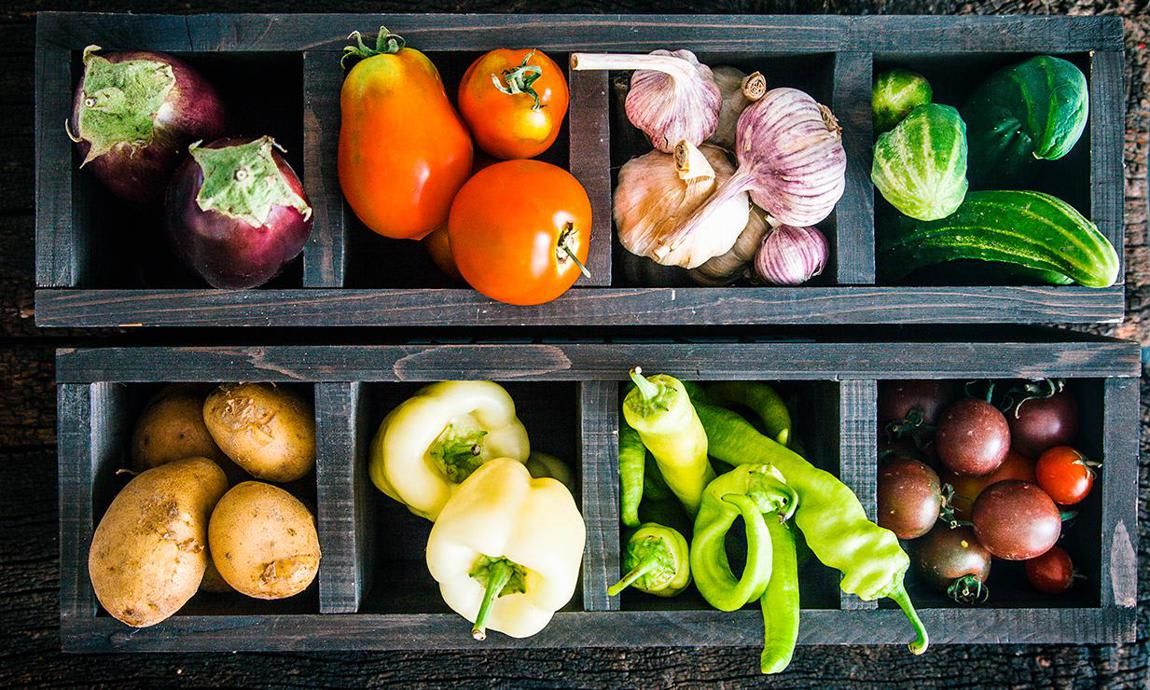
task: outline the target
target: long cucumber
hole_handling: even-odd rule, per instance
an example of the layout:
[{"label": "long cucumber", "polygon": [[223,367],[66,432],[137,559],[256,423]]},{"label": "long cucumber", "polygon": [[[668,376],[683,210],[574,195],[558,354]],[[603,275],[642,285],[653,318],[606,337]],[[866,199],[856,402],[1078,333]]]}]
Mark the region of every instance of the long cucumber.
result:
[{"label": "long cucumber", "polygon": [[971,191],[956,212],[940,220],[922,221],[901,217],[880,229],[878,252],[880,276],[884,281],[896,280],[924,266],[964,259],[973,259],[1014,264],[1039,272],[1051,272],[1063,275],[1084,286],[1100,288],[1112,285],[1118,280],[1119,259],[1113,246],[1097,227],[1066,202],[1048,194],[1032,191]]}]

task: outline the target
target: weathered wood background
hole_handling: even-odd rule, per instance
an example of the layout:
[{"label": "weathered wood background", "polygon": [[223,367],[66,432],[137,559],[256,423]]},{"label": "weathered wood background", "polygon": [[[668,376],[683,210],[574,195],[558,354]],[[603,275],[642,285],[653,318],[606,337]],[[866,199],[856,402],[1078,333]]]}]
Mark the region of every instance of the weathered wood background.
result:
[{"label": "weathered wood background", "polygon": [[[36,330],[32,316],[33,103],[32,84],[34,11],[48,9],[156,12],[288,11],[288,7],[270,0],[47,1],[13,0],[0,9],[0,262],[0,687],[120,685],[124,686],[287,685],[305,687],[410,684],[516,687],[639,687],[740,685],[759,681],[755,649],[619,651],[601,650],[452,653],[238,655],[64,656],[58,652],[58,581],[53,349],[60,345],[152,342],[258,340],[261,334],[81,333]],[[958,687],[1025,686],[1056,687],[1146,687],[1150,678],[1150,510],[1140,506],[1139,641],[1123,646],[1011,646],[935,647],[923,658],[912,657],[900,648],[800,647],[789,672],[764,684],[783,686]],[[813,12],[872,13],[1115,13],[1125,17],[1128,87],[1126,129],[1127,321],[1100,331],[1150,344],[1150,250],[1147,245],[1147,156],[1150,125],[1150,9],[1146,0],[995,0],[966,2],[923,0],[782,0],[693,2],[689,0],[625,0],[607,4],[612,11],[771,13]],[[525,0],[428,0],[415,4],[389,0],[306,3],[309,11],[377,12],[398,11],[498,12],[523,11],[595,12],[604,9],[589,0],[554,0],[543,5]],[[1150,418],[1150,388],[1144,375],[1142,491],[1150,491],[1147,422]],[[265,333],[262,338],[281,339],[285,334]]]}]

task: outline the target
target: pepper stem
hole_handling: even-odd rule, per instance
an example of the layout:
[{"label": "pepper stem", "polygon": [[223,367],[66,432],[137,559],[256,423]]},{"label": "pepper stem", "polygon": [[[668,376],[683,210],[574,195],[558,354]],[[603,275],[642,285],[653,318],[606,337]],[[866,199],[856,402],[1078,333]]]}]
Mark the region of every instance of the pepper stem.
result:
[{"label": "pepper stem", "polygon": [[629,376],[638,390],[640,396],[644,402],[649,403],[655,400],[660,395],[659,387],[643,376],[641,367],[635,366],[629,372]]},{"label": "pepper stem", "polygon": [[896,589],[886,595],[899,606],[914,628],[916,635],[916,640],[908,645],[909,650],[916,655],[920,655],[926,651],[929,645],[929,636],[903,584],[900,582]]},{"label": "pepper stem", "polygon": [[483,599],[471,632],[474,639],[481,641],[486,638],[485,623],[495,599],[499,597],[511,578],[514,572],[510,562],[505,559],[499,559],[490,563],[488,567],[488,578]]},{"label": "pepper stem", "polygon": [[615,596],[642,577],[658,567],[659,565],[659,559],[653,554],[644,558],[621,579],[616,583],[608,588],[607,592],[609,596]]}]

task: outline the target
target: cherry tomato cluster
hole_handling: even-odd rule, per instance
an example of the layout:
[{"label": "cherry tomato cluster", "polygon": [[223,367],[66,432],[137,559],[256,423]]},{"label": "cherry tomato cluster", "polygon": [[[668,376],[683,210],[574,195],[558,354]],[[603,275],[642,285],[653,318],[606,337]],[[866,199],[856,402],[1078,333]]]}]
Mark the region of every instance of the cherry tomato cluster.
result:
[{"label": "cherry tomato cluster", "polygon": [[902,539],[915,539],[915,560],[920,576],[961,603],[975,603],[985,599],[992,558],[1025,562],[1026,577],[1037,591],[1054,594],[1069,589],[1076,577],[1070,555],[1057,545],[1069,508],[1083,501],[1091,493],[1099,465],[1074,447],[1080,426],[1077,401],[1060,380],[1049,379],[1019,384],[984,382],[960,386],[950,381],[899,381],[879,382],[880,461],[877,486],[878,522]]}]

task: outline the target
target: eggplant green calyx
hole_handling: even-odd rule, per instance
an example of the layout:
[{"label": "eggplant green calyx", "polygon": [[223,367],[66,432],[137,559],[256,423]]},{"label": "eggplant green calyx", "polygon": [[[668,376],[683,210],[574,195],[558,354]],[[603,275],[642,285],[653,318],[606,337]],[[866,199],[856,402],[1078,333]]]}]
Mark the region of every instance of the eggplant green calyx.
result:
[{"label": "eggplant green calyx", "polygon": [[446,477],[453,483],[461,483],[487,460],[483,452],[482,441],[487,431],[480,429],[458,428],[456,424],[448,424],[429,450],[429,454]]},{"label": "eggplant green calyx", "polygon": [[152,142],[159,113],[176,82],[171,65],[154,60],[130,60],[114,63],[95,53],[101,48],[91,44],[83,52],[84,75],[82,86],[82,101],[78,110],[75,134],[66,123],[70,138],[74,141],[87,141],[90,147],[81,167],[119,145],[128,145],[139,148],[145,147]]},{"label": "eggplant green calyx", "polygon": [[376,43],[374,47],[369,46],[364,43],[362,34],[358,31],[353,31],[347,38],[355,40],[356,44],[345,46],[340,61],[341,68],[347,68],[346,62],[350,57],[359,60],[379,55],[388,54],[395,54],[402,50],[406,47],[406,40],[401,36],[390,32],[385,26],[381,26],[376,38]]},{"label": "eggplant green calyx", "polygon": [[500,596],[526,592],[526,572],[523,567],[506,558],[492,558],[482,555],[469,573],[486,590],[472,629],[472,637],[477,640],[484,640],[486,636],[486,621],[493,602]]},{"label": "eggplant green calyx", "polygon": [[273,209],[277,207],[291,207],[301,213],[306,221],[311,215],[311,208],[305,199],[292,189],[276,161],[274,149],[283,150],[270,136],[264,136],[247,143],[215,148],[203,147],[199,141],[189,146],[189,152],[203,172],[203,183],[195,200],[202,211],[214,211],[256,227],[265,226]]},{"label": "eggplant green calyx", "polygon": [[541,77],[543,71],[541,66],[528,64],[536,50],[531,50],[524,57],[522,61],[516,68],[503,71],[502,76],[493,73],[491,77],[493,84],[500,92],[510,95],[514,95],[522,93],[530,95],[533,99],[532,110],[539,110],[542,106],[539,96],[533,87],[533,83]]},{"label": "eggplant green calyx", "polygon": [[661,379],[654,381],[643,376],[641,367],[636,366],[630,370],[629,375],[634,384],[637,395],[626,397],[625,402],[643,417],[648,416],[658,411],[667,411],[670,406],[671,400],[677,393],[676,389],[667,381]]}]

